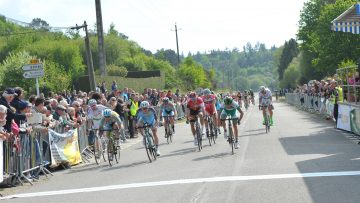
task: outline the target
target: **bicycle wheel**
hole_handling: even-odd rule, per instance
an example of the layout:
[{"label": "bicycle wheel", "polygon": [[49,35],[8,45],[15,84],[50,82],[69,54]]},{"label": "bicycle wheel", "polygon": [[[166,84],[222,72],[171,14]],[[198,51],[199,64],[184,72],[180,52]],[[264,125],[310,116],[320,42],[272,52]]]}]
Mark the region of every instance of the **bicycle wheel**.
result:
[{"label": "bicycle wheel", "polygon": [[212,140],[213,144],[216,144],[216,140],[218,135],[218,131],[216,127],[214,127],[213,132],[214,133],[212,137]]},{"label": "bicycle wheel", "polygon": [[197,136],[198,146],[199,151],[201,151],[202,147],[202,136],[200,130],[200,128],[198,122],[196,122],[196,132]]},{"label": "bicycle wheel", "polygon": [[267,131],[270,132],[270,117],[271,116],[267,115],[267,121],[268,119],[267,127]]},{"label": "bicycle wheel", "polygon": [[266,115],[265,118],[265,125],[266,133],[268,133],[268,128],[269,130],[268,125],[269,127],[269,122],[268,115]]},{"label": "bicycle wheel", "polygon": [[231,124],[229,127],[229,143],[231,146],[232,154],[234,154],[234,145],[233,132]]},{"label": "bicycle wheel", "polygon": [[209,119],[208,126],[209,124],[209,131],[208,134],[209,132],[208,136],[209,143],[210,147],[212,144],[213,130],[213,126],[212,119]]},{"label": "bicycle wheel", "polygon": [[97,134],[95,137],[95,138],[93,146],[93,152],[96,164],[99,165],[103,150],[101,140]]},{"label": "bicycle wheel", "polygon": [[116,151],[115,156],[116,162],[119,163],[120,159],[120,149],[121,151],[120,140],[119,139],[115,139],[115,153]]},{"label": "bicycle wheel", "polygon": [[156,147],[154,139],[154,138],[150,133],[150,139],[152,144],[151,147],[152,156],[155,161],[157,157],[156,150],[157,150]]},{"label": "bicycle wheel", "polygon": [[151,153],[151,148],[149,147],[150,145],[148,140],[148,136],[150,135],[146,134],[145,135],[143,139],[144,139],[145,148],[147,155],[148,158],[151,164],[152,160],[151,157],[150,158],[152,151]]},{"label": "bicycle wheel", "polygon": [[114,148],[113,138],[109,138],[107,148],[108,161],[110,166],[112,166],[114,161],[114,150],[115,146]]}]

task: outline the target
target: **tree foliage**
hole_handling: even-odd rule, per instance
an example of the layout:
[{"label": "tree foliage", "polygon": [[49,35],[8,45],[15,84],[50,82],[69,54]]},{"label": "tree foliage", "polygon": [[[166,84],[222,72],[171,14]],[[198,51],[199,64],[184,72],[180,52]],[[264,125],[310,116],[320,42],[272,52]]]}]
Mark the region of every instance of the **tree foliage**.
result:
[{"label": "tree foliage", "polygon": [[356,3],[356,0],[309,0],[304,6],[300,16],[300,19],[298,37],[302,42],[300,48],[302,55],[299,65],[301,73],[301,81],[315,79],[320,79],[326,76],[334,74],[339,64],[345,60],[350,60],[357,61],[360,54],[360,50],[358,49],[358,45],[360,42],[360,38],[356,35],[349,33],[335,32],[330,30],[331,21],[341,14],[352,5]]},{"label": "tree foliage", "polygon": [[288,66],[291,62],[293,59],[293,58],[297,56],[299,52],[298,50],[297,43],[295,40],[296,39],[291,39],[287,42],[285,42],[280,59],[280,61],[278,67],[279,80],[281,80],[283,79],[283,75]]}]

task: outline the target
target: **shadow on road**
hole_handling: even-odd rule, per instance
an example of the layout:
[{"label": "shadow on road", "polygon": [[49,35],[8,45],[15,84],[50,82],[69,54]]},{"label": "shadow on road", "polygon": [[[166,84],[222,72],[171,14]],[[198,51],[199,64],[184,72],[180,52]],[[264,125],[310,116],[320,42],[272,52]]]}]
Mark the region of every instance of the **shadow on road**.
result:
[{"label": "shadow on road", "polygon": [[[293,136],[280,138],[279,140],[287,154],[290,156],[309,155],[313,155],[306,160],[297,162],[295,163],[300,173],[327,172],[360,171],[360,147],[341,134],[341,132],[328,125],[327,127],[319,128],[314,128],[313,133],[305,136],[304,133],[295,131]],[[305,178],[303,179],[314,202],[342,202],[346,199],[351,197],[348,202],[358,202],[360,195],[358,188],[360,177],[358,176],[347,176],[345,177],[334,177],[312,178]],[[318,122],[320,121],[309,117],[308,121]],[[332,191],[338,191],[336,196]],[[318,188],[323,188],[326,187],[326,190]]]},{"label": "shadow on road", "polygon": [[78,173],[86,171],[93,171],[98,170],[104,167],[108,167],[108,162],[104,162],[103,159],[99,166],[95,163],[86,164],[82,165],[79,167],[74,167],[70,169],[67,173],[71,174],[74,173]]},{"label": "shadow on road", "polygon": [[114,164],[114,165],[110,167],[109,164],[107,168],[103,168],[102,171],[109,171],[116,170],[124,168],[128,168],[135,167],[140,165],[144,165],[150,163],[148,160],[144,160],[144,161],[135,162],[130,164],[124,165],[121,164],[121,162],[118,164]]},{"label": "shadow on road", "polygon": [[245,132],[250,132],[263,131],[265,129],[263,128],[259,128],[261,129],[256,129],[244,131]]},{"label": "shadow on road", "polygon": [[186,148],[178,150],[176,150],[164,155],[161,155],[161,159],[162,158],[177,156],[182,156],[187,154],[196,152],[197,148],[193,147],[189,148]]},{"label": "shadow on road", "polygon": [[222,158],[226,156],[233,156],[229,153],[222,152],[224,153],[219,153],[211,155],[206,156],[193,159],[193,161],[201,161],[211,159]]}]

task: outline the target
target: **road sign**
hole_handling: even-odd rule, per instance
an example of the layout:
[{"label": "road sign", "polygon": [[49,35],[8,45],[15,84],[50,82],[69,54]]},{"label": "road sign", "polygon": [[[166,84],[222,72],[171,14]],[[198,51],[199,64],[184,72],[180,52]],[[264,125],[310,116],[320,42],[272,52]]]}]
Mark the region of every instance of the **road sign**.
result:
[{"label": "road sign", "polygon": [[30,64],[38,64],[39,62],[39,60],[37,59],[31,59],[30,62]]},{"label": "road sign", "polygon": [[22,67],[22,70],[27,71],[39,70],[43,70],[43,64],[39,63],[40,64],[32,64],[26,65]]},{"label": "road sign", "polygon": [[44,70],[42,69],[40,70],[36,70],[28,71],[24,72],[23,76],[25,77],[23,78],[34,78],[43,77],[44,75]]}]

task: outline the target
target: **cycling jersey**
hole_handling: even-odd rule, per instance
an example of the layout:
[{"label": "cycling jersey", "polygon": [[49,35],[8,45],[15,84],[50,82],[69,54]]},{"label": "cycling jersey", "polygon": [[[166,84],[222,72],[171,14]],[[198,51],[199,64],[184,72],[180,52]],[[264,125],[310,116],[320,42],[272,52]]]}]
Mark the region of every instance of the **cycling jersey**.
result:
[{"label": "cycling jersey", "polygon": [[202,97],[205,107],[205,112],[209,113],[211,115],[215,113],[215,109],[213,103],[214,105],[214,101],[216,101],[216,99],[215,95],[209,94],[211,95],[205,96]]},{"label": "cycling jersey", "polygon": [[108,109],[108,107],[101,105],[96,105],[96,109],[94,110],[90,107],[88,108],[87,117],[88,120],[92,120],[93,121],[93,125],[92,128],[95,129],[99,129],[101,119],[103,118],[102,112],[103,110]]},{"label": "cycling jersey", "polygon": [[174,116],[175,112],[173,111],[175,111],[175,107],[174,107],[173,103],[170,102],[166,103],[168,104],[162,103],[160,107],[160,111],[162,114],[162,116]]},{"label": "cycling jersey", "polygon": [[202,108],[203,106],[204,108],[204,104],[203,101],[200,97],[196,97],[198,98],[194,101],[190,99],[188,100],[187,104],[187,108],[188,108],[192,110],[198,110]]},{"label": "cycling jersey", "polygon": [[259,94],[259,98],[260,104],[262,106],[267,106],[271,105],[271,99],[272,95],[271,91],[267,88],[265,89],[265,93],[262,93],[260,90]]},{"label": "cycling jersey", "polygon": [[193,116],[197,115],[204,106],[203,100],[199,97],[196,97],[198,98],[194,101],[190,99],[189,99],[187,103],[187,107],[190,111],[190,115]]},{"label": "cycling jersey", "polygon": [[110,116],[108,120],[104,117],[100,120],[99,128],[100,126],[100,128],[108,130],[112,129],[113,124],[117,123],[119,125],[122,123],[118,114],[114,111],[112,111]]},{"label": "cycling jersey", "polygon": [[138,110],[136,115],[138,122],[139,124],[140,122],[150,124],[148,125],[153,126],[155,123],[157,119],[156,111],[151,107],[145,112],[141,109]]},{"label": "cycling jersey", "polygon": [[231,116],[231,118],[235,118],[237,117],[236,114],[236,110],[240,110],[240,108],[239,104],[235,101],[234,101],[229,105],[225,105],[223,102],[221,106],[221,111],[220,118],[222,119],[226,119],[227,116]]}]

